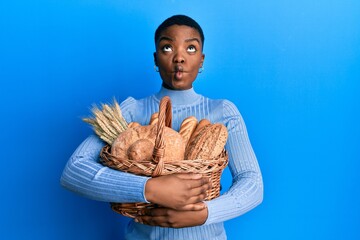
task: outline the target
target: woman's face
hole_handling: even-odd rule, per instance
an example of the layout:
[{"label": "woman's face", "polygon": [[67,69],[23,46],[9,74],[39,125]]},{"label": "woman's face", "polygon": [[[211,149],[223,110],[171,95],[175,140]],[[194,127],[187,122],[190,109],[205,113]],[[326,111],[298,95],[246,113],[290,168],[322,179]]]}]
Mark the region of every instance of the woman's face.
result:
[{"label": "woman's face", "polygon": [[197,76],[199,70],[202,66],[205,57],[202,51],[202,45],[200,35],[196,29],[183,25],[173,25],[161,32],[156,48],[156,53],[154,54],[155,60],[155,64],[159,67],[159,72],[165,86],[170,89],[177,90],[183,90],[190,89]]}]

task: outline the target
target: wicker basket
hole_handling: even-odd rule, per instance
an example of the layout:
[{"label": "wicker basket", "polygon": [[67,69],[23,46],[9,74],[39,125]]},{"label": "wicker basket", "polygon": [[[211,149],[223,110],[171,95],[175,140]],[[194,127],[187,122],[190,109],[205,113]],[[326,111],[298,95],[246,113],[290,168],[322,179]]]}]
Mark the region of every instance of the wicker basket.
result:
[{"label": "wicker basket", "polygon": [[[154,177],[176,173],[200,173],[209,178],[212,184],[212,189],[208,190],[206,200],[214,199],[220,195],[220,179],[223,169],[228,165],[228,156],[225,150],[217,157],[213,159],[201,159],[164,162],[163,158],[165,148],[166,148],[163,137],[164,129],[165,126],[171,128],[172,122],[172,110],[170,98],[166,96],[161,101],[159,107],[159,113],[157,127],[157,133],[155,141],[155,145],[153,155],[153,161],[137,161],[126,159],[120,159],[111,154],[111,147],[108,145],[104,146],[100,153],[101,161],[104,165],[114,169],[138,175]],[[110,203],[113,210],[125,216],[134,218],[138,215],[143,213],[147,209],[156,207],[156,205],[151,203]]]}]

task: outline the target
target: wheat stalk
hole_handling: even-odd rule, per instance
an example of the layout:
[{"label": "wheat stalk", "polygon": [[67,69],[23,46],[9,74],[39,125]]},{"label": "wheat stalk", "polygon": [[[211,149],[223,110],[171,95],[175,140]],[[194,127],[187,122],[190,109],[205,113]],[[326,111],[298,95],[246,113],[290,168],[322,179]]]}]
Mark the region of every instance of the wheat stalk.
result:
[{"label": "wheat stalk", "polygon": [[93,116],[91,117],[81,119],[92,126],[94,131],[102,140],[111,145],[121,132],[125,131],[128,127],[127,121],[123,118],[120,107],[115,98],[114,97],[114,102],[112,105],[106,104],[101,104],[101,109],[94,105],[91,111]]}]

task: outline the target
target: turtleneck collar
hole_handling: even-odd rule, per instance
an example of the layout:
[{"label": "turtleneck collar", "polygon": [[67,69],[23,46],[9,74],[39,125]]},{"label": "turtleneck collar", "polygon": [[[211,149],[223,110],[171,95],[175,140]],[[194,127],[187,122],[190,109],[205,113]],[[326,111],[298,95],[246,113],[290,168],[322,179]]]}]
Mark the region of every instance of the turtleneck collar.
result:
[{"label": "turtleneck collar", "polygon": [[197,94],[194,90],[193,88],[186,90],[173,90],[167,89],[162,86],[159,92],[155,94],[155,99],[156,97],[159,101],[165,96],[169,96],[171,99],[172,105],[183,105],[192,104],[196,102],[200,99],[201,95]]}]

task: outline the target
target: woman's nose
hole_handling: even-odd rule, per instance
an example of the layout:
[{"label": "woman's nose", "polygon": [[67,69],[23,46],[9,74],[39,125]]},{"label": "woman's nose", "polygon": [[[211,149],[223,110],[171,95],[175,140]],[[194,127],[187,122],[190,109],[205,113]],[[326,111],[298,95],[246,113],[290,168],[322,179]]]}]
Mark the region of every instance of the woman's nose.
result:
[{"label": "woman's nose", "polygon": [[185,61],[185,59],[182,53],[181,52],[177,52],[174,56],[173,62],[174,61],[176,63],[184,63]]}]

